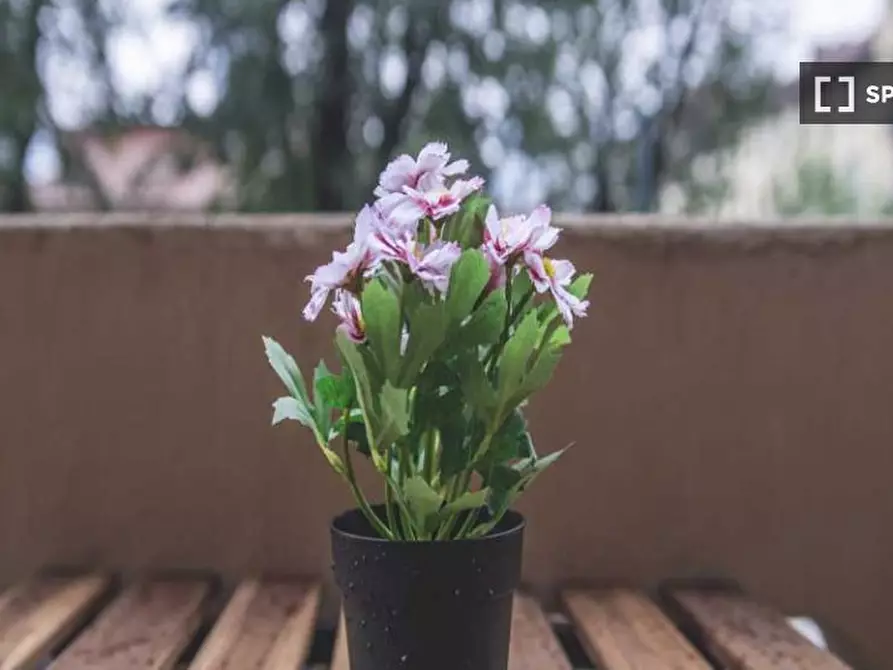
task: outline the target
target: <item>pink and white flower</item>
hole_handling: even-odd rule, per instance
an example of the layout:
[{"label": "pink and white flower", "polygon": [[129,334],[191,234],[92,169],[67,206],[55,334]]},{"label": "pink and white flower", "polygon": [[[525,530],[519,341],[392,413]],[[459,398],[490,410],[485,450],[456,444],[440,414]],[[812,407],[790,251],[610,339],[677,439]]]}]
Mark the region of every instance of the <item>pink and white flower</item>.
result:
[{"label": "pink and white flower", "polygon": [[486,213],[482,249],[490,264],[491,276],[489,288],[497,288],[505,284],[506,266],[513,266],[519,259],[523,265],[528,266],[541,258],[543,253],[554,245],[558,238],[559,230],[551,226],[551,210],[545,206],[538,207],[528,216],[519,215],[500,218],[495,207],[491,205]]},{"label": "pink and white flower", "polygon": [[575,268],[572,262],[565,260],[556,260],[534,253],[527,253],[525,257],[529,273],[537,293],[551,292],[556,302],[557,307],[568,327],[573,328],[573,317],[586,317],[589,304],[589,300],[581,300],[569,292],[567,288],[572,281],[575,273]]},{"label": "pink and white flower", "polygon": [[360,302],[354,294],[346,290],[338,289],[333,302],[332,311],[337,315],[341,322],[337,328],[338,331],[343,332],[352,342],[361,343],[366,340],[365,325],[361,310]]},{"label": "pink and white flower", "polygon": [[448,289],[450,271],[461,254],[461,247],[453,242],[436,241],[426,246],[407,230],[391,233],[385,229],[379,229],[378,233],[373,237],[378,255],[383,260],[393,260],[403,264],[429,289],[444,293]]},{"label": "pink and white flower", "polygon": [[355,224],[354,239],[344,252],[334,252],[332,261],[320,267],[304,280],[311,282],[311,297],[303,312],[304,318],[309,321],[315,321],[324,306],[330,292],[337,289],[345,289],[356,293],[360,291],[363,279],[372,275],[376,271],[379,261],[374,248],[371,244],[373,231],[380,225],[377,212],[373,207],[367,205],[358,214]]},{"label": "pink and white flower", "polygon": [[379,184],[374,193],[378,197],[384,197],[389,194],[404,192],[404,187],[417,188],[422,177],[427,176],[441,183],[448,177],[464,174],[468,168],[468,162],[464,159],[450,163],[450,154],[447,149],[447,145],[439,141],[426,144],[415,159],[407,154],[400,155],[388,164],[379,179]]},{"label": "pink and white flower", "polygon": [[504,264],[518,254],[523,252],[530,243],[533,229],[529,222],[529,218],[522,215],[500,218],[494,205],[489,206],[485,219],[485,225],[483,233],[483,246],[485,254],[497,263]]},{"label": "pink and white flower", "polygon": [[388,193],[378,200],[377,205],[380,215],[400,228],[414,228],[420,219],[427,217],[433,221],[439,220],[459,211],[462,201],[472,193],[482,188],[485,182],[480,176],[465,180],[456,180],[448,187],[440,180],[431,175],[425,175],[419,182],[417,188],[405,186],[401,192]]}]

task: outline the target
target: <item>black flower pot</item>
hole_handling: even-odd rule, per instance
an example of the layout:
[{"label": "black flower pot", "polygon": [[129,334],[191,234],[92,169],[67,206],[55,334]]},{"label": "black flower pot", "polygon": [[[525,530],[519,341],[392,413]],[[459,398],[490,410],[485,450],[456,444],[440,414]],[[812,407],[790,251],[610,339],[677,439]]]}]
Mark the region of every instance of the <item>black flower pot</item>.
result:
[{"label": "black flower pot", "polygon": [[[519,586],[524,520],[517,512],[508,512],[493,531],[483,538],[453,541],[395,542],[378,538],[361,512],[354,509],[334,519],[331,529],[334,577],[343,597],[351,670],[507,670],[513,591]],[[383,518],[383,508],[377,507],[375,511]]]}]

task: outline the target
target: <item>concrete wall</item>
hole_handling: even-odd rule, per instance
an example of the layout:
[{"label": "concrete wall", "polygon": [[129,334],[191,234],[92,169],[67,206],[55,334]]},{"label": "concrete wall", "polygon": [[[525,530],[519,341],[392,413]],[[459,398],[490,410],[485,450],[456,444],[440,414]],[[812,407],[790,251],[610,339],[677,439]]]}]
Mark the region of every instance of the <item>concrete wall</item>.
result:
[{"label": "concrete wall", "polygon": [[[549,390],[531,406],[531,427],[542,451],[578,441],[562,462],[536,482],[519,507],[529,516],[524,578],[543,593],[568,580],[652,583],[667,577],[731,576],[791,613],[805,611],[829,621],[881,666],[893,666],[893,597],[893,226],[808,224],[782,229],[629,219],[571,221],[560,251],[595,273],[591,315],[575,329],[575,340]],[[264,358],[260,336],[275,335],[308,367],[324,354],[333,362],[330,319],[308,326],[299,317],[307,292],[301,279],[347,239],[339,219],[288,218],[164,220],[68,218],[0,220],[0,538],[0,580],[11,580],[44,563],[82,563],[129,569],[168,567],[212,568],[235,576],[254,569],[325,572],[328,562],[327,520],[350,501],[342,485],[296,424],[270,428],[271,402],[281,391]]]}]

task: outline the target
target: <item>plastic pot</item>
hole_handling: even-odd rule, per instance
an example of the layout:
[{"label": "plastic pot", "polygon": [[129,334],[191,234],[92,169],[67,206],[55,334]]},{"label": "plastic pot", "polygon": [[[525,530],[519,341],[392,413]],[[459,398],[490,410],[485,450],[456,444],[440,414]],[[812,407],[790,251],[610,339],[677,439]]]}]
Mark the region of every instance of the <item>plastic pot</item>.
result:
[{"label": "plastic pot", "polygon": [[[377,537],[360,510],[350,510],[335,519],[331,527],[334,578],[342,594],[351,670],[507,670],[513,593],[519,584],[524,524],[522,515],[509,511],[492,532],[483,538],[453,541],[395,542]],[[373,508],[383,518],[383,507]]]}]

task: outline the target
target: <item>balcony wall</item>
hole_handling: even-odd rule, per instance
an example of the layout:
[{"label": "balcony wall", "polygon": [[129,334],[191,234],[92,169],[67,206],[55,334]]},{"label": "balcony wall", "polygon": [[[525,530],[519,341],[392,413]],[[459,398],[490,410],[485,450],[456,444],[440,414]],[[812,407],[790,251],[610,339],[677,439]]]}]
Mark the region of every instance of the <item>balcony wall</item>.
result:
[{"label": "balcony wall", "polygon": [[[538,480],[519,506],[528,516],[525,580],[544,593],[569,580],[625,581],[649,585],[668,577],[731,576],[788,611],[819,615],[881,666],[893,666],[893,598],[893,225],[807,223],[778,227],[635,219],[570,220],[559,252],[595,274],[590,317],[574,328],[575,339],[552,384],[530,407],[532,430],[542,452],[577,441],[562,461]],[[344,218],[295,218],[102,219],[73,217],[0,219],[0,534],[0,581],[12,580],[41,564],[90,564],[122,569],[211,568],[233,576],[256,570],[323,573],[328,567],[327,520],[351,501],[299,426],[270,427],[271,402],[281,391],[263,356],[261,334],[276,336],[308,368],[324,355],[332,362],[332,319],[304,324],[299,313],[308,292],[301,279],[347,239]]]}]

